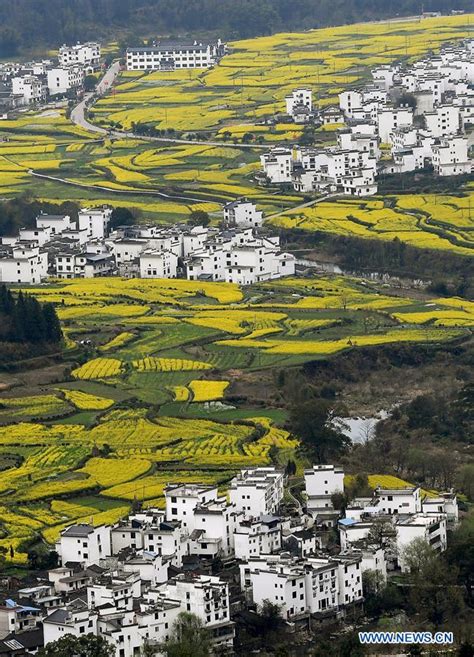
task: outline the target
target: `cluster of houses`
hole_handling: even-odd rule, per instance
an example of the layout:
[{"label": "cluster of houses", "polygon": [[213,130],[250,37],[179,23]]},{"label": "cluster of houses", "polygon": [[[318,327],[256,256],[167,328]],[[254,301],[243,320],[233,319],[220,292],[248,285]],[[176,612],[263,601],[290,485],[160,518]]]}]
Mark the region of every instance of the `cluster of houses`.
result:
[{"label": "cluster of houses", "polygon": [[[165,488],[165,509],[137,510],[114,526],[72,525],[63,530],[56,545],[60,565],[16,592],[0,608],[0,655],[16,655],[14,648],[45,645],[66,635],[94,634],[105,638],[115,649],[116,657],[134,657],[146,644],[160,656],[160,645],[167,641],[179,613],[185,610],[198,616],[211,635],[213,645],[218,654],[232,654],[235,614],[242,610],[257,608],[267,600],[278,606],[282,618],[295,626],[307,626],[309,620],[339,619],[362,606],[364,572],[377,573],[379,583],[387,581],[387,572],[395,569],[408,570],[403,551],[417,537],[439,551],[445,550],[447,529],[458,522],[457,497],[452,493],[426,498],[417,487],[393,490],[377,488],[372,497],[354,499],[343,513],[334,509],[335,494],[344,491],[344,472],[334,465],[316,465],[305,471],[305,505],[289,515],[281,514],[286,475],[272,466],[243,470],[230,483],[228,496],[220,497],[216,486],[193,483],[173,483]],[[339,547],[328,538],[339,535]]]},{"label": "cluster of houses", "polygon": [[160,40],[147,47],[141,46],[128,48],[126,52],[126,66],[128,71],[144,71],[167,70],[198,68],[208,68],[213,66],[227,53],[227,47],[219,38],[216,42],[208,43],[197,41]]},{"label": "cluster of houses", "polygon": [[64,45],[59,48],[57,59],[36,61],[27,63],[11,62],[0,63],[0,115],[8,117],[8,111],[26,106],[43,104],[51,97],[63,96],[71,91],[76,92],[82,88],[85,76],[94,73],[101,68],[101,45],[93,41],[70,46]]},{"label": "cluster of houses", "polygon": [[50,276],[58,278],[87,278],[118,275],[123,277],[166,278],[184,277],[189,280],[224,281],[245,285],[295,274],[295,256],[281,251],[279,237],[267,234],[261,230],[263,219],[255,204],[242,199],[227,204],[224,209],[224,222],[222,228],[195,226],[181,224],[169,226],[145,225],[119,226],[110,231],[111,208],[105,207],[81,209],[76,222],[68,215],[55,215],[41,214],[36,219],[36,227],[21,229],[16,237],[1,237],[0,252],[0,282],[6,283],[39,284]]},{"label": "cluster of houses", "polygon": [[372,82],[360,88],[345,91],[339,95],[339,107],[327,108],[322,112],[314,108],[311,88],[296,89],[286,97],[286,113],[297,123],[311,123],[315,124],[344,123],[344,128],[337,132],[337,146],[326,148],[298,147],[294,148],[276,147],[260,157],[265,182],[292,185],[296,191],[306,193],[339,193],[358,196],[377,194],[377,176],[383,174],[404,173],[432,167],[435,175],[448,176],[468,174],[472,173],[472,160],[469,156],[469,135],[474,124],[474,39],[444,47],[439,54],[429,56],[410,65],[397,64],[378,67],[372,71]]}]

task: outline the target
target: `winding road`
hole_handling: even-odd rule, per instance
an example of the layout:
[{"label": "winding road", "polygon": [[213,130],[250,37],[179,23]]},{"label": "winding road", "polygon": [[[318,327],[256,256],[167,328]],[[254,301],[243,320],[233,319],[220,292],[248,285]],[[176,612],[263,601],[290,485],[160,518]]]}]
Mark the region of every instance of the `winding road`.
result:
[{"label": "winding road", "polygon": [[87,93],[81,101],[71,112],[70,118],[73,123],[89,131],[102,135],[106,135],[119,138],[130,138],[153,142],[185,144],[190,144],[194,145],[199,144],[213,146],[223,146],[240,149],[259,149],[268,150],[268,145],[260,144],[246,144],[221,141],[196,140],[162,137],[153,137],[141,135],[131,132],[115,130],[107,130],[88,121],[86,117],[86,109],[92,106],[94,102],[107,93],[112,87],[115,80],[118,76],[120,72],[120,62],[114,61],[98,84],[95,91]]}]

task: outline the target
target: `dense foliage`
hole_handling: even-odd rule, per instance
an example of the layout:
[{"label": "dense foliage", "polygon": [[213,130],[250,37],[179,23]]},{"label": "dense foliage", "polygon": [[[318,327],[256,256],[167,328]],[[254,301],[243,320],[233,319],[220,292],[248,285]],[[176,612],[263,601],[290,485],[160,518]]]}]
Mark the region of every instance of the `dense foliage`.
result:
[{"label": "dense foliage", "polygon": [[59,214],[67,214],[74,220],[76,220],[79,206],[73,202],[67,201],[60,204],[34,200],[25,195],[21,195],[16,198],[0,203],[0,235],[13,236],[17,234],[20,228],[30,228],[35,226],[35,221],[37,216],[42,213]]},{"label": "dense foliage", "polygon": [[65,636],[58,640],[50,643],[40,650],[38,654],[42,657],[65,657],[73,655],[75,657],[111,657],[115,652],[114,648],[102,637],[90,634],[77,637],[71,635]]},{"label": "dense foliage", "polygon": [[[219,31],[225,38],[245,37],[287,30],[316,27],[396,16],[419,14],[420,6],[419,0],[387,0],[380,2],[373,0],[301,0],[297,3],[287,0],[262,0],[257,3],[247,0],[175,0],[171,3],[160,0],[76,0],[68,2],[61,0],[17,0],[14,4],[8,0],[0,0],[0,13],[3,22],[0,31],[0,56],[13,56],[22,49],[45,44],[52,45],[116,33],[118,29],[139,34],[149,34],[152,29],[157,33],[174,33]],[[428,0],[423,4],[426,11],[438,10],[448,12],[454,9],[471,9],[471,3],[467,0]]]},{"label": "dense foliage", "polygon": [[20,292],[16,298],[12,294],[3,284],[0,288],[0,340],[9,342],[32,343],[52,343],[59,342],[62,337],[62,333],[56,311],[53,305],[49,303],[40,303],[33,297]]}]

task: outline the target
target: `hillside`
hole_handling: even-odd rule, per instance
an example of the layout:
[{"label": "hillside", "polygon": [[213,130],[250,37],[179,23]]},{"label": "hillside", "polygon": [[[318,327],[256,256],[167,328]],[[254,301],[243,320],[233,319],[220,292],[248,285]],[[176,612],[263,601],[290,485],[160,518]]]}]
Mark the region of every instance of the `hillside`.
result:
[{"label": "hillside", "polygon": [[[262,0],[257,3],[246,0],[175,0],[170,3],[163,0],[77,0],[66,2],[59,0],[17,0],[14,4],[8,0],[0,0],[0,14],[2,21],[0,28],[0,57],[8,57],[25,50],[91,38],[106,37],[120,32],[127,34],[219,32],[224,38],[238,38],[272,33],[282,30],[304,29],[332,25],[418,14],[421,8],[419,0],[386,0],[379,2],[372,0],[317,0],[301,0],[297,3],[287,0]],[[468,10],[473,7],[469,0],[425,0],[424,11],[441,11],[447,13],[453,10]]]}]

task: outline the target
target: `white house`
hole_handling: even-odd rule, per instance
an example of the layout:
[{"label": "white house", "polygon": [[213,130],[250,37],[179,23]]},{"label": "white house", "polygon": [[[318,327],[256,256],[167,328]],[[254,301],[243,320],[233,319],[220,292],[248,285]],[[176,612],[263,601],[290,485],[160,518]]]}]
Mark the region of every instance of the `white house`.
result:
[{"label": "white house", "polygon": [[97,630],[98,612],[89,609],[85,601],[78,598],[54,611],[43,620],[44,642],[45,645],[58,640],[67,635],[72,635],[78,637],[84,634],[92,634],[97,635]]},{"label": "white house", "polygon": [[47,77],[47,83],[50,95],[61,95],[66,93],[72,89],[78,89],[83,85],[84,77],[84,70],[82,66],[78,65],[72,65],[70,66],[56,67],[48,70]]},{"label": "white house", "polygon": [[175,278],[177,274],[177,267],[178,259],[176,255],[169,251],[162,251],[151,249],[147,249],[140,254],[140,276],[143,278]]},{"label": "white house", "polygon": [[285,97],[286,107],[286,113],[291,116],[294,116],[295,110],[301,106],[307,108],[311,113],[312,109],[312,93],[311,89],[303,88],[299,88],[294,90],[290,94]]},{"label": "white house", "polygon": [[204,43],[196,41],[162,41],[151,47],[132,47],[127,49],[126,54],[127,70],[166,70],[196,68],[207,68],[214,65],[226,53],[226,47],[219,38],[215,43]]},{"label": "white house", "polygon": [[445,551],[447,546],[447,522],[445,514],[420,514],[410,515],[399,519],[395,526],[396,534],[397,560],[402,572],[406,572],[408,568],[405,557],[405,551],[412,541],[418,538],[422,539],[432,547],[436,551],[441,552]]},{"label": "white house", "polygon": [[292,159],[293,160],[291,149],[281,147],[276,147],[265,153],[260,156],[261,165],[265,174],[271,183],[287,183],[291,182]]},{"label": "white house", "polygon": [[415,514],[420,513],[422,508],[421,497],[421,491],[420,487],[412,487],[396,489],[385,489],[381,487],[376,487],[375,492],[376,500],[374,504],[382,513],[389,514]]},{"label": "white house", "polygon": [[439,144],[434,144],[432,148],[433,154],[433,165],[435,173],[440,176],[448,176],[468,174],[472,173],[472,161],[468,156],[468,138],[463,136],[458,136],[453,135],[440,138]]},{"label": "white house", "polygon": [[188,611],[198,616],[211,635],[212,645],[216,650],[228,648],[232,648],[235,631],[234,624],[230,619],[229,589],[228,584],[218,577],[207,575],[192,575],[188,577],[184,574],[180,574],[157,589],[163,598],[179,602],[182,611]]},{"label": "white house", "polygon": [[166,505],[166,518],[169,520],[180,521],[183,528],[191,533],[195,527],[194,511],[198,505],[217,500],[217,487],[211,485],[191,484],[170,484],[164,489]]},{"label": "white house", "polygon": [[59,560],[62,565],[66,565],[70,562],[80,563],[86,566],[93,564],[99,564],[100,560],[111,555],[110,526],[101,525],[96,527],[86,524],[78,524],[70,526],[61,532],[60,538],[56,544],[56,550],[59,556]]},{"label": "white house", "polygon": [[445,104],[437,106],[432,112],[426,112],[424,116],[426,124],[426,129],[435,137],[442,137],[448,135],[453,135],[459,132],[460,128],[460,114],[459,107],[454,105],[448,105]]},{"label": "white house", "polygon": [[22,76],[17,76],[12,79],[12,93],[22,97],[25,104],[29,104],[40,103],[44,101],[46,97],[46,92],[47,88],[41,79],[33,75],[26,75]]},{"label": "white house", "polygon": [[23,632],[32,629],[36,627],[38,622],[41,618],[41,609],[28,605],[17,604],[13,599],[8,598],[3,605],[0,605],[0,635],[5,636],[11,633]]},{"label": "white house", "polygon": [[279,550],[282,545],[282,525],[279,517],[268,515],[264,515],[257,518],[246,519],[239,522],[234,531],[234,542],[235,558],[243,560],[248,560],[253,557],[257,557],[263,554],[269,554]]},{"label": "white house", "polygon": [[40,229],[50,229],[52,235],[61,235],[64,230],[70,229],[75,227],[75,223],[71,219],[69,215],[58,215],[40,214],[36,219],[36,226]]},{"label": "white house", "polygon": [[107,235],[112,209],[106,206],[93,208],[85,208],[79,211],[78,216],[78,222],[79,230],[87,230],[88,237],[92,239],[102,239]]},{"label": "white house", "polygon": [[37,284],[41,283],[47,276],[48,263],[47,260],[47,253],[39,249],[38,242],[17,242],[12,246],[0,251],[0,283],[14,283]]},{"label": "white house", "polygon": [[409,108],[405,108],[401,107],[397,108],[383,107],[378,110],[377,119],[379,136],[382,143],[390,143],[391,136],[395,129],[404,126],[409,126],[413,124],[413,110]]},{"label": "white house", "polygon": [[247,518],[258,518],[262,515],[269,515],[276,512],[283,497],[284,481],[284,473],[273,467],[258,467],[260,468],[242,470],[240,474],[233,478],[230,484],[229,491],[230,502],[235,506],[236,510],[244,513]]},{"label": "white house", "polygon": [[194,529],[190,535],[190,542],[189,549],[190,553],[209,558],[215,557],[219,555],[228,556],[234,552],[234,533],[239,514],[238,515],[232,505],[227,504],[227,498],[223,497],[199,503],[194,510]]},{"label": "white house", "polygon": [[73,65],[79,65],[87,69],[87,72],[91,72],[99,66],[101,54],[101,47],[99,43],[95,42],[89,42],[85,43],[77,43],[76,45],[68,46],[64,44],[59,48],[58,55],[58,60],[61,67],[65,67]]},{"label": "white house", "polygon": [[306,504],[309,512],[314,512],[319,514],[323,514],[328,511],[333,512],[333,505],[331,500],[331,496],[336,493],[344,493],[344,472],[342,468],[334,465],[313,465],[312,468],[304,470],[305,489],[307,500]]},{"label": "white house", "polygon": [[227,225],[248,228],[259,228],[263,223],[263,213],[257,210],[256,204],[245,199],[241,199],[227,204],[224,207],[224,220]]},{"label": "white house", "polygon": [[339,94],[339,107],[344,113],[347,117],[352,118],[355,110],[362,109],[363,103],[363,98],[362,94],[358,91],[352,90],[354,91],[349,90]]}]

